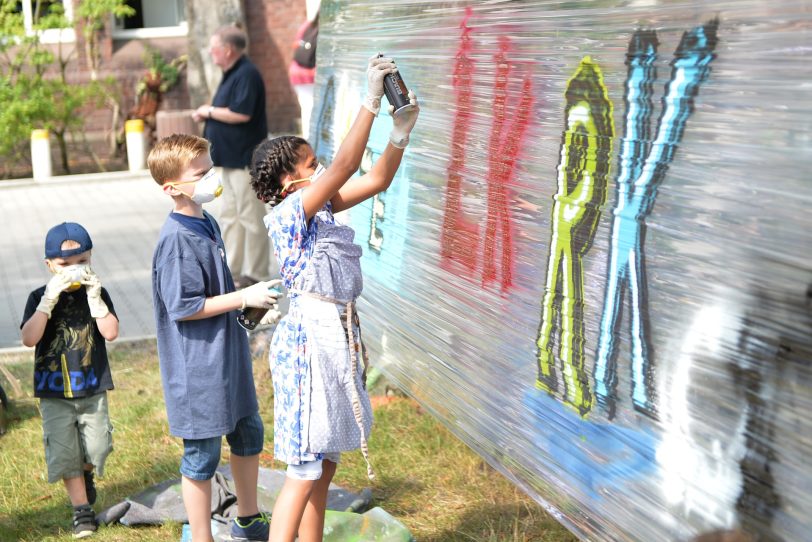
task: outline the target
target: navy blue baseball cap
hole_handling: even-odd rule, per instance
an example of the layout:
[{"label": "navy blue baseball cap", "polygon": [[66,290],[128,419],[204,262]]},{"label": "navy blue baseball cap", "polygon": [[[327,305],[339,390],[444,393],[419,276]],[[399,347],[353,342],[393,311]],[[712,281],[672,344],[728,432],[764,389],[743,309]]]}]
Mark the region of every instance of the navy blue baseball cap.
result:
[{"label": "navy blue baseball cap", "polygon": [[[50,229],[46,235],[45,246],[45,259],[62,258],[66,258],[90,250],[93,246],[89,234],[85,228],[77,223],[69,222],[65,222]],[[68,249],[64,250],[61,248],[63,243],[68,240],[72,240],[79,244],[79,248]]]}]

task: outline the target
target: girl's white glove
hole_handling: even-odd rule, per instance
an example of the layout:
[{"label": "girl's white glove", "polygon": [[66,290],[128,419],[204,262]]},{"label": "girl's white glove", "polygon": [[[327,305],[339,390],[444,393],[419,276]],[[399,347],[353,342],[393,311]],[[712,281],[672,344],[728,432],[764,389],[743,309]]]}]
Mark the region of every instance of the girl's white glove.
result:
[{"label": "girl's white glove", "polygon": [[384,77],[389,74],[398,71],[393,60],[393,59],[377,55],[373,55],[369,60],[367,71],[367,78],[368,82],[367,95],[362,105],[376,116],[380,112],[381,98],[384,94]]},{"label": "girl's white glove", "polygon": [[414,91],[410,90],[408,96],[413,107],[403,109],[398,115],[394,115],[394,106],[389,105],[389,112],[393,117],[393,128],[390,134],[390,141],[392,145],[400,149],[405,149],[409,142],[409,136],[415,125],[419,112],[419,106]]},{"label": "girl's white glove", "polygon": [[269,326],[277,324],[281,320],[282,316],[281,312],[275,309],[269,309],[260,321],[259,325],[264,326]]}]

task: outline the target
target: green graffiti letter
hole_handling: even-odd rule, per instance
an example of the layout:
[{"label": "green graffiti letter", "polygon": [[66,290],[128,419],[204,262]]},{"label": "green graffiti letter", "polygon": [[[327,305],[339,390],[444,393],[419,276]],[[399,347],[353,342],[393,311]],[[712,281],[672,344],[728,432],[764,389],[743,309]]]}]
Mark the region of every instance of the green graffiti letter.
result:
[{"label": "green graffiti letter", "polygon": [[550,250],[539,337],[537,342],[539,370],[537,387],[553,394],[559,390],[554,353],[553,338],[557,330],[564,386],[563,400],[584,416],[590,411],[592,401],[587,374],[584,369],[583,271],[582,260],[592,243],[606,194],[613,134],[612,103],[609,99],[600,68],[586,56],[568,83],[566,91],[565,124],[558,168],[558,188],[552,213]]}]

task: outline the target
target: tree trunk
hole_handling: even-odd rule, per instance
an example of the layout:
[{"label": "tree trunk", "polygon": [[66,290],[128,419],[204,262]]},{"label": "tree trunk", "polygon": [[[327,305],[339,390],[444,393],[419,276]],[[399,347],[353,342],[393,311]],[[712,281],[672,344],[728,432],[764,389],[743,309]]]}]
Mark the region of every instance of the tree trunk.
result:
[{"label": "tree trunk", "polygon": [[221,70],[212,63],[208,50],[210,38],[215,31],[222,26],[237,22],[246,30],[245,14],[240,0],[192,0],[186,2],[186,16],[189,28],[188,37],[188,46],[189,58],[187,72],[187,82],[192,108],[205,103],[209,103],[221,77]]},{"label": "tree trunk", "polygon": [[62,166],[65,174],[70,174],[70,169],[69,165],[67,144],[64,130],[60,131],[54,131],[55,136],[58,142],[60,153]]}]

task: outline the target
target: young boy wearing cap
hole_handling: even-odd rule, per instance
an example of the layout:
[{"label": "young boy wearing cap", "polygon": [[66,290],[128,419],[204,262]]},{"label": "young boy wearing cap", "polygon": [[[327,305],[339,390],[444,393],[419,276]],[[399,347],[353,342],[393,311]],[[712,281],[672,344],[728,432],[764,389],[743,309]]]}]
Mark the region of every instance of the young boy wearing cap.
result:
[{"label": "young boy wearing cap", "polygon": [[147,162],[153,178],[173,201],[174,208],[163,225],[154,254],[152,269],[153,297],[160,366],[170,434],[183,439],[184,452],[180,464],[182,495],[194,542],[211,540],[211,480],[219,463],[222,435],[229,441],[231,470],[237,496],[238,517],[231,524],[231,539],[267,541],[269,532],[268,518],[257,507],[257,489],[259,456],[264,444],[264,425],[259,415],[252,370],[252,362],[246,332],[238,325],[237,311],[246,307],[274,308],[278,294],[269,289],[282,281],[264,281],[236,292],[219,228],[213,217],[203,211],[203,204],[214,200],[222,191],[222,183],[212,163],[208,141],[196,136],[175,134],[162,139],[150,151]]},{"label": "young boy wearing cap", "polygon": [[66,222],[53,227],[47,233],[45,243],[45,264],[53,275],[47,284],[29,293],[21,327],[22,341],[25,346],[35,346],[34,391],[40,402],[49,483],[63,481],[73,508],[73,536],[78,539],[93,534],[97,527],[94,511],[91,507],[96,499],[93,469],[102,477],[106,458],[112,450],[112,428],[108,416],[107,390],[113,389],[105,342],[114,340],[118,335],[119,325],[110,296],[90,266],[92,242],[88,232],[79,224]]}]

